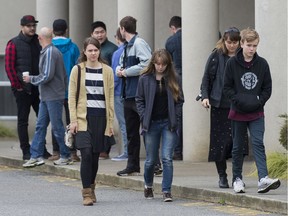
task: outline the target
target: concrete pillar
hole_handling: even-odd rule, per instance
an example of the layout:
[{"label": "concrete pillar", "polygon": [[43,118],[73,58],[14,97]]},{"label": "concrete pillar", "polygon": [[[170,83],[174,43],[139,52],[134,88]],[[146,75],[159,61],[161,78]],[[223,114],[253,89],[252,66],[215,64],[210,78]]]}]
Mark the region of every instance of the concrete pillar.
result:
[{"label": "concrete pillar", "polygon": [[38,29],[39,31],[40,29],[40,28],[45,26],[48,27],[52,28],[53,21],[60,18],[64,19],[68,21],[68,0],[44,0],[46,1],[41,0],[37,0],[36,3],[36,8],[37,20],[39,20]]},{"label": "concrete pillar", "polygon": [[83,47],[83,42],[85,38],[90,36],[90,31],[91,27],[90,27],[93,20],[93,0],[85,0],[85,4],[83,1],[75,0],[69,0],[69,35],[72,39],[78,46],[80,50],[81,51]]},{"label": "concrete pillar", "polygon": [[106,24],[107,32],[107,36],[110,41],[114,43],[115,43],[114,35],[116,34],[116,31],[119,25],[118,18],[118,11],[117,7],[118,5],[118,1],[112,0],[108,0],[104,1],[100,0],[94,0],[94,11],[93,22],[96,21],[102,21]]},{"label": "concrete pillar", "polygon": [[154,17],[155,15],[154,22],[155,20],[154,29],[154,47],[155,49],[159,48],[163,48],[165,47],[165,43],[168,37],[171,36],[171,32],[169,26],[169,22],[172,16],[181,16],[181,0],[154,0],[155,13]]},{"label": "concrete pillar", "polygon": [[119,21],[124,17],[129,15],[137,19],[137,33],[138,31],[140,37],[144,39],[150,46],[153,51],[154,47],[154,31],[153,33],[154,27],[154,1],[152,0],[118,0],[118,25],[116,26],[119,26]]},{"label": "concrete pillar", "polygon": [[288,4],[286,0],[270,1],[272,0],[255,0],[255,28],[260,36],[260,41],[257,52],[268,61],[272,77],[273,85],[272,96],[266,104],[265,107],[265,120],[266,124],[265,141],[266,152],[273,151],[284,151],[284,148],[279,143],[280,128],[284,121],[277,115],[287,113],[287,82],[288,84],[287,75],[288,67],[287,63],[288,55],[288,22],[287,24],[288,16]]},{"label": "concrete pillar", "polygon": [[183,78],[183,87],[185,99],[183,110],[183,154],[184,160],[195,161],[207,161],[208,156],[209,136],[209,121],[210,113],[203,108],[200,103],[195,101],[196,95],[198,95],[205,64],[209,55],[214,47],[216,42],[218,39],[218,0],[200,0],[194,1],[186,0],[182,0],[182,44]]}]

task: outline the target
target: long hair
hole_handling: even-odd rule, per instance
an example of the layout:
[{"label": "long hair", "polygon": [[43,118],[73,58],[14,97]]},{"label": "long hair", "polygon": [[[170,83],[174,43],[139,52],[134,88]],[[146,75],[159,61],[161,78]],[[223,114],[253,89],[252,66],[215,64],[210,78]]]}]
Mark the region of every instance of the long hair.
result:
[{"label": "long hair", "polygon": [[168,87],[172,93],[172,94],[174,101],[178,100],[180,96],[180,88],[178,83],[177,76],[170,53],[165,49],[158,49],[153,52],[153,53],[150,61],[148,65],[142,72],[142,74],[152,74],[156,73],[155,65],[153,64],[162,63],[163,65],[167,65],[167,66],[164,72],[164,76],[166,81],[167,81]]},{"label": "long hair", "polygon": [[84,52],[87,48],[88,45],[91,44],[98,48],[100,51],[98,59],[98,61],[102,63],[106,63],[106,61],[104,61],[101,57],[101,46],[100,42],[96,39],[92,37],[89,37],[85,39],[83,45],[83,50],[81,52],[79,59],[79,63],[87,61],[87,57],[84,53]]},{"label": "long hair", "polygon": [[216,44],[215,48],[222,53],[226,54],[227,56],[228,52],[228,51],[225,45],[225,41],[229,39],[232,41],[238,41],[240,47],[240,41],[241,37],[240,36],[240,32],[238,28],[234,27],[231,27],[225,30],[223,35]]}]

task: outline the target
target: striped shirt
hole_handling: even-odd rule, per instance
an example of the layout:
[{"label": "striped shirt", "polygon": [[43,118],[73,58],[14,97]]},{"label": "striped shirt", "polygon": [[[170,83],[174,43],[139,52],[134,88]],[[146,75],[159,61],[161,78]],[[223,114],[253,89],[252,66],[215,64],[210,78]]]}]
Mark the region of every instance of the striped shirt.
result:
[{"label": "striped shirt", "polygon": [[87,115],[100,116],[106,116],[105,97],[104,92],[102,68],[95,69],[87,68],[86,66],[86,74],[85,83],[87,95]]}]

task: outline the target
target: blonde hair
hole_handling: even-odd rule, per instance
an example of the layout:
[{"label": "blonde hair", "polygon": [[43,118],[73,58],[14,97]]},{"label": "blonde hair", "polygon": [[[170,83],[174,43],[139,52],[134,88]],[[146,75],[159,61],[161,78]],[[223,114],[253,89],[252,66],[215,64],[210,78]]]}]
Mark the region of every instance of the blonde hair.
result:
[{"label": "blonde hair", "polygon": [[249,27],[245,29],[243,29],[240,33],[241,39],[241,43],[244,43],[245,41],[250,42],[256,40],[258,40],[259,43],[260,39],[259,35],[256,30]]}]

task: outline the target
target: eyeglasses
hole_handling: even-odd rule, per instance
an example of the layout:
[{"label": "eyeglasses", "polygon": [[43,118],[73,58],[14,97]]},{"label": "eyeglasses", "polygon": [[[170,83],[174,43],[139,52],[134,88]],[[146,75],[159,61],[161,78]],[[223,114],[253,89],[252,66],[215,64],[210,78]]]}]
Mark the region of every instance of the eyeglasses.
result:
[{"label": "eyeglasses", "polygon": [[24,25],[28,28],[36,28],[37,26],[37,24],[32,24],[28,25]]},{"label": "eyeglasses", "polygon": [[233,32],[240,33],[239,29],[238,29],[235,27],[230,27],[232,28],[228,28],[227,31],[226,29],[224,33],[229,33]]}]

